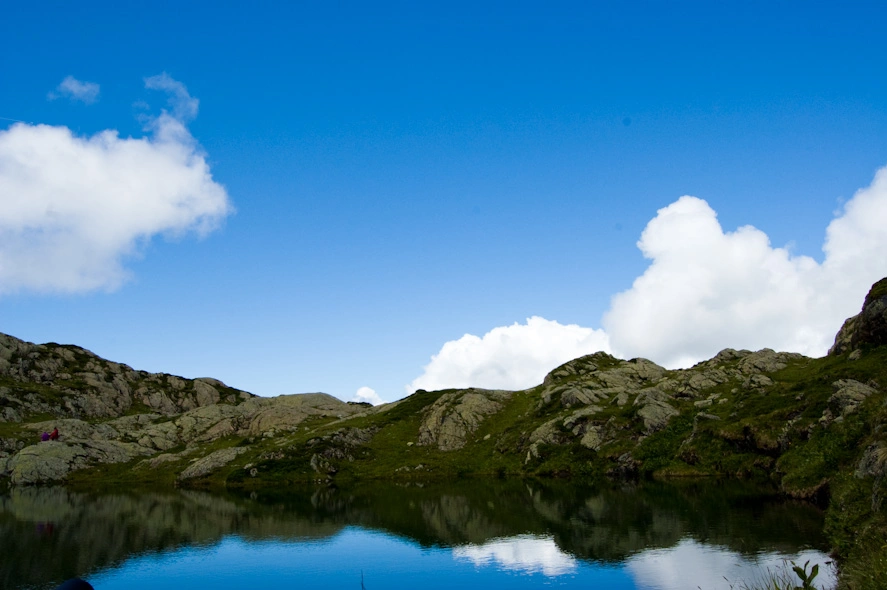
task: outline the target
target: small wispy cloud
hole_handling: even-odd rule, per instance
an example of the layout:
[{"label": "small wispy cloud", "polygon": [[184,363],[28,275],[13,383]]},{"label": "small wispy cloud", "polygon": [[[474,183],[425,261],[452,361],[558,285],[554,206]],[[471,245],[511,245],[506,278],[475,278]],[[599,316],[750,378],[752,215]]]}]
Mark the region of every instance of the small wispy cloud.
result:
[{"label": "small wispy cloud", "polygon": [[193,119],[198,115],[199,100],[191,96],[184,84],[174,79],[165,72],[154,76],[144,78],[145,88],[153,90],[158,90],[167,93],[168,97],[168,104],[172,110],[171,115],[176,119],[184,123]]},{"label": "small wispy cloud", "polygon": [[99,84],[91,82],[81,81],[69,75],[52,91],[48,95],[48,100],[54,100],[58,98],[67,98],[73,101],[78,101],[87,104],[92,104],[97,101],[100,93],[100,88]]}]

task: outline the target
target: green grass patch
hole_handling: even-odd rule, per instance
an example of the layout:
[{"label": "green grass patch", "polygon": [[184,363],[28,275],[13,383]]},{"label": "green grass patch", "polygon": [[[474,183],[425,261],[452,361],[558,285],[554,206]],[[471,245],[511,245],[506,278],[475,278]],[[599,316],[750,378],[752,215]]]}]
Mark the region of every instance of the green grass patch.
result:
[{"label": "green grass patch", "polygon": [[647,437],[638,444],[633,453],[633,458],[641,463],[640,470],[642,474],[649,475],[682,461],[678,458],[680,446],[693,430],[693,416],[682,414],[671,419],[667,426],[661,430]]}]

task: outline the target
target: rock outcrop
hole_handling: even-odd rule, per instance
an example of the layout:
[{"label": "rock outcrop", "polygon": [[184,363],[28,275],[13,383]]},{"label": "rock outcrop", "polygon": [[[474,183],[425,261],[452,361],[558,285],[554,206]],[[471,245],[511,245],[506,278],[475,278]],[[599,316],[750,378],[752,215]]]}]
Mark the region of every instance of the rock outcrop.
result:
[{"label": "rock outcrop", "polygon": [[49,414],[61,418],[108,418],[121,416],[139,408],[171,416],[197,408],[221,403],[234,404],[253,398],[252,394],[229,387],[220,381],[209,378],[186,379],[172,375],[137,371],[126,365],[105,360],[80,347],[54,344],[33,344],[0,333],[0,422],[20,422],[35,414]]},{"label": "rock outcrop", "polygon": [[833,383],[836,392],[829,398],[829,405],[835,412],[841,416],[845,416],[856,411],[860,404],[871,395],[876,392],[876,389],[870,385],[864,384],[852,379],[842,379]]},{"label": "rock outcrop", "polygon": [[[36,436],[57,426],[62,434],[60,441],[43,442],[24,447],[0,466],[0,475],[7,473],[14,485],[41,483],[63,480],[70,472],[104,463],[128,462],[141,456],[149,456],[183,446],[193,450],[200,444],[214,441],[227,436],[250,436],[267,437],[297,429],[304,421],[313,417],[341,419],[367,410],[363,406],[348,404],[326,394],[315,393],[264,398],[250,398],[238,405],[216,404],[200,407],[183,413],[173,419],[157,414],[141,414],[126,416],[94,424],[78,419],[62,419],[25,425]],[[206,475],[237,456],[237,452],[219,454],[205,460],[201,459],[180,475],[184,479]],[[178,460],[181,456],[166,454],[167,460]],[[150,465],[155,467],[165,461]]]},{"label": "rock outcrop", "polygon": [[205,476],[213,472],[232,461],[239,455],[246,451],[246,448],[236,447],[218,450],[198,459],[181,472],[178,480],[182,480]]},{"label": "rock outcrop", "polygon": [[13,485],[23,485],[39,483],[48,483],[62,480],[72,471],[94,466],[101,463],[109,464],[127,462],[138,456],[151,455],[154,451],[132,443],[117,441],[76,440],[69,442],[53,441],[27,446],[7,460],[5,465],[0,466],[8,474]]},{"label": "rock outcrop", "polygon": [[466,444],[467,436],[476,431],[485,418],[501,410],[505,401],[511,396],[513,392],[498,390],[471,389],[443,394],[426,412],[419,429],[418,445],[435,445],[439,450],[446,451],[460,449]]},{"label": "rock outcrop", "polygon": [[[558,399],[561,406],[567,409],[585,407],[584,411],[564,415],[565,423],[571,425],[567,431],[585,441],[584,447],[598,448],[601,442],[599,429],[589,421],[599,407],[608,404],[623,406],[630,402],[638,408],[638,415],[642,417],[648,430],[655,431],[665,426],[670,418],[678,413],[669,403],[671,395],[655,386],[664,381],[667,370],[645,359],[619,360],[606,353],[600,352],[573,360],[553,370],[545,379],[540,404],[547,404]],[[548,433],[537,431],[531,435],[531,442],[554,442],[557,438]]]},{"label": "rock outcrop", "polygon": [[666,426],[671,418],[679,414],[678,410],[668,403],[670,396],[655,388],[651,388],[645,390],[638,395],[634,402],[639,408],[637,415],[643,419],[644,425],[647,433],[652,433],[662,429]]},{"label": "rock outcrop", "polygon": [[873,285],[866,297],[860,314],[847,319],[836,336],[834,344],[829,351],[829,355],[838,355],[855,351],[865,346],[878,346],[887,345],[887,278],[879,281]]},{"label": "rock outcrop", "polygon": [[[524,464],[540,457],[541,445],[564,445],[576,443],[596,452],[623,434],[612,425],[612,412],[605,411],[609,407],[631,407],[642,426],[643,435],[649,436],[667,427],[671,420],[681,414],[680,404],[691,400],[693,412],[729,402],[738,392],[764,394],[774,384],[771,375],[787,367],[789,363],[802,361],[806,358],[796,353],[776,352],[768,348],[756,351],[725,349],[713,358],[688,369],[670,371],[645,359],[620,360],[606,353],[600,352],[578,358],[556,368],[546,376],[541,389],[538,407],[540,411],[547,407],[563,408],[557,415],[535,428],[529,435]],[[721,419],[711,414],[702,414],[709,419]]]}]

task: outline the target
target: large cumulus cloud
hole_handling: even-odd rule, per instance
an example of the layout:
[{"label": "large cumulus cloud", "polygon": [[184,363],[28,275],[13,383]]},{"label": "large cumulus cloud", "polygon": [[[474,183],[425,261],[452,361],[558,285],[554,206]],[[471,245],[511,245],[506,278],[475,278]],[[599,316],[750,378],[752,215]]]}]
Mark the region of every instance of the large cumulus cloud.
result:
[{"label": "large cumulus cloud", "polygon": [[526,324],[495,328],[482,337],[469,334],[446,343],[407,390],[474,386],[519,389],[539,384],[546,373],[562,362],[600,349],[624,358],[644,357],[670,368],[687,367],[728,347],[757,350],[765,347],[817,356],[825,355],[844,319],[857,313],[868,288],[887,273],[887,167],[878,171],[871,185],[856,192],[824,231],[823,262],[772,245],[767,234],[749,225],[725,232],[711,206],[702,199],[686,195],[660,210],[643,231],[637,245],[650,264],[626,291],[616,294],[602,320],[603,330],[561,324],[537,316]]},{"label": "large cumulus cloud", "polygon": [[815,356],[825,355],[843,321],[857,312],[870,285],[887,274],[887,169],[879,170],[870,186],[857,192],[826,229],[823,249],[825,257],[822,263],[771,244],[767,235],[750,225],[726,233],[718,222],[715,211],[703,200],[686,196],[662,209],[643,231],[638,247],[651,264],[629,290],[615,295],[602,322],[617,356],[644,356],[668,367],[685,367],[713,355],[725,347],[756,349],[767,347]]},{"label": "large cumulus cloud", "polygon": [[823,350],[827,320],[821,315],[810,312],[824,304],[819,296],[822,272],[816,261],[806,256],[793,256],[786,248],[773,248],[765,234],[749,225],[732,232],[723,232],[715,212],[704,200],[686,196],[659,211],[643,232],[638,247],[652,263],[629,290],[614,296],[603,322],[617,354],[650,358],[669,366],[685,366],[715,353],[725,346],[754,349],[767,346],[812,353]]},{"label": "large cumulus cloud", "polygon": [[192,231],[202,236],[216,227],[232,209],[225,189],[213,180],[206,156],[184,123],[196,114],[197,103],[182,85],[164,74],[146,80],[146,87],[169,92],[172,111],[146,120],[146,137],[121,139],[117,131],[107,130],[88,137],[78,136],[66,127],[18,123],[0,133],[0,294],[19,291],[71,293],[115,289],[129,277],[124,264],[127,257],[138,253],[140,246],[158,234],[179,235]]}]

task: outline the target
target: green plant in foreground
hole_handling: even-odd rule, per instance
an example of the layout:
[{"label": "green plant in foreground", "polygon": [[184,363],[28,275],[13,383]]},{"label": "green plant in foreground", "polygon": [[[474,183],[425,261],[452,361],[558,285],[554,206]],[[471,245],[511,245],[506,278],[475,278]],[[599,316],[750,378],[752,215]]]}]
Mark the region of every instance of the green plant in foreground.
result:
[{"label": "green plant in foreground", "polygon": [[801,585],[796,585],[794,580],[788,571],[775,572],[768,572],[768,579],[761,584],[750,585],[744,583],[736,590],[815,590],[813,583],[819,572],[819,565],[815,564],[808,573],[807,569],[810,563],[809,560],[801,567],[791,561],[791,569],[794,573],[801,581]]},{"label": "green plant in foreground", "polygon": [[804,565],[803,569],[799,566],[793,563],[792,569],[802,582],[802,586],[796,588],[796,590],[809,590],[813,588],[812,581],[818,575],[819,565],[815,564],[808,575],[807,570],[807,566],[810,564],[808,560]]}]

